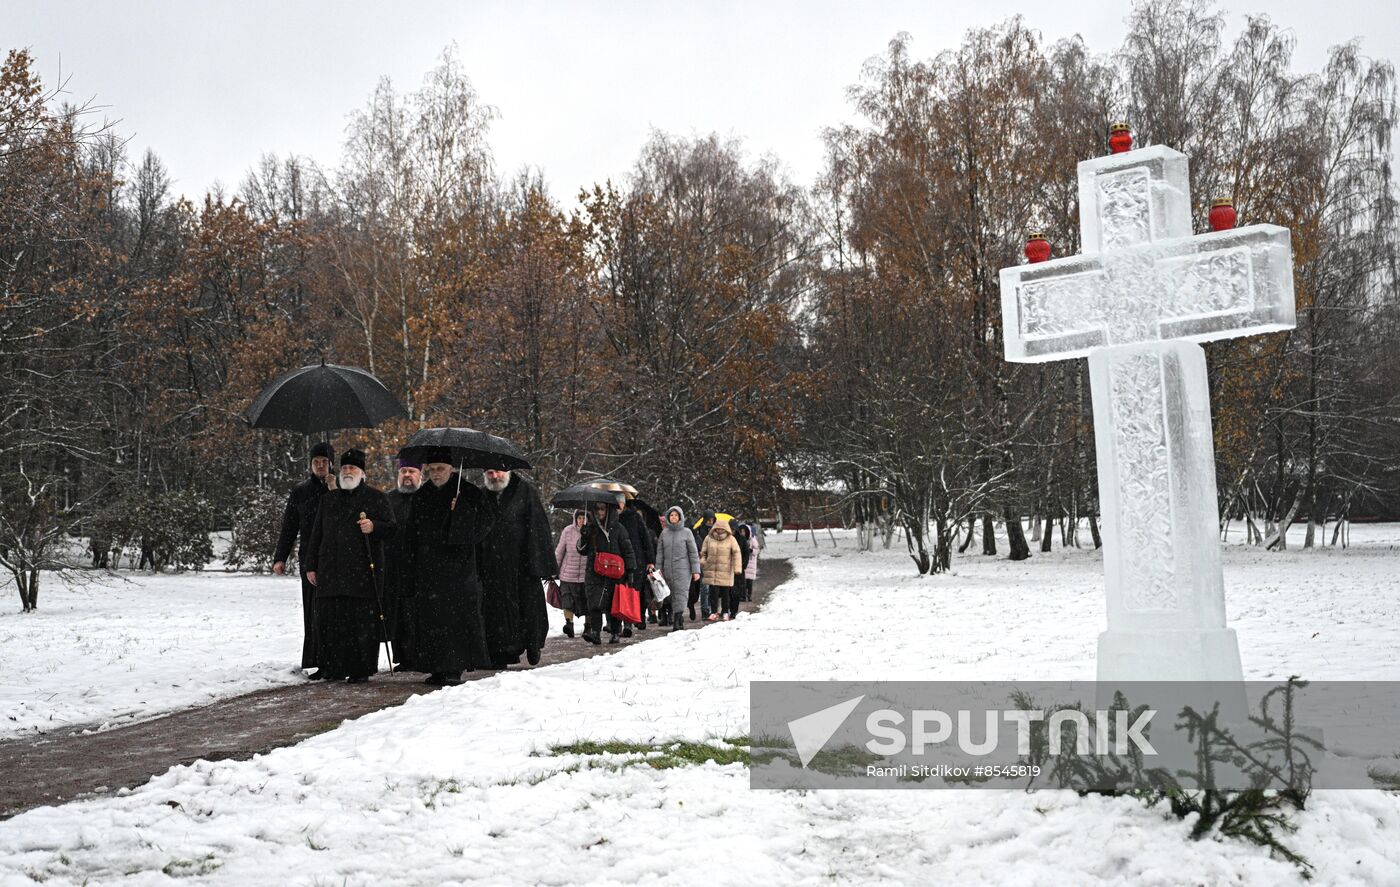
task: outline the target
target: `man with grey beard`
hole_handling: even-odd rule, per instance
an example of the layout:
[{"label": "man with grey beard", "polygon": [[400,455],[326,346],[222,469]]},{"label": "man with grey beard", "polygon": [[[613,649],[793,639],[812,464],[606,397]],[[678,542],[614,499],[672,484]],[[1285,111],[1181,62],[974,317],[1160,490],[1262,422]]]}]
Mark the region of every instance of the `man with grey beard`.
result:
[{"label": "man with grey beard", "polygon": [[[386,554],[385,613],[396,661],[393,666],[399,671],[399,663],[409,661],[412,638],[412,627],[405,601],[406,595],[401,587],[404,571],[400,568],[404,558],[404,542],[406,534],[397,534],[388,544]],[[408,512],[414,495],[422,485],[422,464],[416,460],[400,457],[397,463],[397,488],[386,493],[398,526],[406,526]]]},{"label": "man with grey beard", "polygon": [[493,663],[500,669],[517,662],[524,652],[530,665],[538,664],[547,633],[548,619],[542,582],[558,576],[551,531],[541,498],[533,484],[510,471],[489,469],[484,472],[483,518],[492,526],[478,547],[478,568],[483,588],[482,615]]}]

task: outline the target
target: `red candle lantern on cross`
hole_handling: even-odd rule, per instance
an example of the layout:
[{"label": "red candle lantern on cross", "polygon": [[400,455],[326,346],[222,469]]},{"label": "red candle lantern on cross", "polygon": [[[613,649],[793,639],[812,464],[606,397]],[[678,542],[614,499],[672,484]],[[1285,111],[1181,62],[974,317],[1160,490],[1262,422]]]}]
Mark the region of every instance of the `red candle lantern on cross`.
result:
[{"label": "red candle lantern on cross", "polygon": [[1219,197],[1212,200],[1211,208],[1208,217],[1208,221],[1212,230],[1217,232],[1234,229],[1237,219],[1237,213],[1231,197]]},{"label": "red candle lantern on cross", "polygon": [[1051,245],[1042,232],[1036,231],[1029,234],[1024,252],[1028,262],[1033,264],[1049,260],[1051,253]]},{"label": "red candle lantern on cross", "polygon": [[1111,125],[1110,130],[1109,144],[1111,153],[1116,154],[1123,153],[1131,150],[1133,141],[1130,124],[1126,122],[1116,122]]}]

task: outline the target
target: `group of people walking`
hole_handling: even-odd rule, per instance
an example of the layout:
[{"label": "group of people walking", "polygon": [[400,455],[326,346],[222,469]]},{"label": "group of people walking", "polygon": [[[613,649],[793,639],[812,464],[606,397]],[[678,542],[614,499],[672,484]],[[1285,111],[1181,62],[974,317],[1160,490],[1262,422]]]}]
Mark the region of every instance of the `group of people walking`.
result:
[{"label": "group of people walking", "polygon": [[419,459],[399,459],[396,489],[386,494],[365,483],[365,453],[354,448],[342,455],[338,473],[334,472],[335,452],[327,442],[311,449],[310,475],[290,492],[274,557],[274,571],[282,574],[295,546],[299,545],[304,617],[303,668],[315,669],[310,678],[364,682],[377,671],[379,644],[389,641],[395,670],[427,673],[428,684],[455,685],[466,670],[508,667],[524,655],[531,664],[538,663],[549,625],[540,585],[557,574],[547,517],[536,487],[512,471],[485,470],[482,488],[463,480],[447,449],[429,450]]},{"label": "group of people walking", "polygon": [[[618,493],[616,505],[600,502],[574,512],[572,523],[562,530],[554,551],[559,567],[560,598],[565,618],[564,635],[574,637],[576,616],[585,616],[581,638],[598,645],[605,626],[613,644],[652,623],[683,630],[687,614],[692,621],[697,620],[696,605],[700,605],[700,619],[711,621],[734,619],[743,601],[751,600],[761,544],[755,526],[721,519],[712,510],[692,529],[682,508],[672,505],[653,527],[625,495]],[[624,581],[639,592],[642,604],[642,620],[628,624],[612,614],[612,600],[618,584]],[[600,573],[594,566],[598,553],[618,555],[625,564],[622,576],[613,578]]]},{"label": "group of people walking", "polygon": [[[624,494],[576,511],[554,546],[544,506],[535,485],[512,471],[487,469],[479,486],[463,479],[448,450],[429,448],[416,458],[399,458],[396,488],[386,494],[365,482],[366,454],[353,448],[337,459],[329,442],[311,448],[309,474],[289,495],[274,556],[274,572],[281,574],[298,544],[304,615],[303,669],[315,669],[310,679],[364,682],[378,670],[380,643],[389,643],[394,671],[426,672],[429,685],[456,685],[468,670],[505,668],[524,657],[537,665],[549,629],[544,583],[557,582],[565,637],[575,637],[575,617],[583,617],[582,639],[599,645],[606,629],[611,644],[657,623],[681,630],[686,618],[713,621],[735,618],[744,600],[751,600],[760,547],[757,527],[708,513],[691,529],[680,506],[653,520]],[[639,592],[641,618],[627,622],[612,612],[619,583]]]}]

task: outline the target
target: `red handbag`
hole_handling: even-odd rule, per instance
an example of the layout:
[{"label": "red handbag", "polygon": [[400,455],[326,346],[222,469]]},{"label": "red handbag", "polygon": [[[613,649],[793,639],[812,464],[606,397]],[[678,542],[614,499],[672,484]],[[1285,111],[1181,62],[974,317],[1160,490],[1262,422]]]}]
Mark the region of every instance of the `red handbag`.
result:
[{"label": "red handbag", "polygon": [[598,575],[614,580],[622,578],[625,573],[625,562],[621,555],[608,552],[598,552],[595,556],[593,562],[593,571]]},{"label": "red handbag", "polygon": [[627,585],[619,583],[613,588],[612,603],[610,614],[628,623],[638,623],[642,620],[640,596],[638,590]]},{"label": "red handbag", "polygon": [[557,609],[562,609],[561,589],[557,581],[551,580],[547,583],[546,596],[546,603],[550,606]]}]

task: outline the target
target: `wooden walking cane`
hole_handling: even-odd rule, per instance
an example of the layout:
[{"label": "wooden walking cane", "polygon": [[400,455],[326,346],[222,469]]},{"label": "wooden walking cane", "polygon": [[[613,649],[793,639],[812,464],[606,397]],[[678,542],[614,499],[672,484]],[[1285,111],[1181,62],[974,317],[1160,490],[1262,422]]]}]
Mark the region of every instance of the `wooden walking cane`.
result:
[{"label": "wooden walking cane", "polygon": [[[388,670],[392,674],[394,667],[394,660],[385,617],[382,596],[371,544],[367,534],[362,534],[365,542],[374,589],[382,636],[388,658]],[[366,520],[368,515],[364,512],[360,512],[359,519]]]}]

